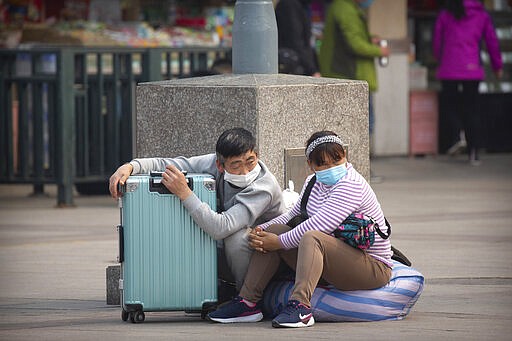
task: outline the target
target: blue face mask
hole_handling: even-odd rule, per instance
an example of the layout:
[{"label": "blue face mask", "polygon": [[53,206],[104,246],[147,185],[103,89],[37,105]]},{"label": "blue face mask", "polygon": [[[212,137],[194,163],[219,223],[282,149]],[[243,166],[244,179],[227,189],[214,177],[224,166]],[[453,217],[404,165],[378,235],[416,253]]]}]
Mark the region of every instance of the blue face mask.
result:
[{"label": "blue face mask", "polygon": [[361,8],[366,9],[370,7],[374,1],[375,0],[367,0],[360,2],[359,5]]},{"label": "blue face mask", "polygon": [[335,184],[342,178],[346,175],[347,171],[346,164],[343,164],[336,166],[323,170],[314,172],[316,173],[316,177],[318,181],[326,185],[331,186]]}]

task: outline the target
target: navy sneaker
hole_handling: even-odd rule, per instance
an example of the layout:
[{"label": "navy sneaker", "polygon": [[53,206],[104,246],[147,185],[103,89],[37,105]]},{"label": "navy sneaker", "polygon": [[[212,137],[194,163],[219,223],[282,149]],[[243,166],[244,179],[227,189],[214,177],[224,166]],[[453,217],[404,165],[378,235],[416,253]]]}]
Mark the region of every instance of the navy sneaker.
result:
[{"label": "navy sneaker", "polygon": [[315,322],[314,319],[311,308],[308,307],[296,300],[290,300],[287,305],[285,309],[276,317],[272,321],[272,326],[277,328],[280,327],[289,327],[296,328],[313,326]]},{"label": "navy sneaker", "polygon": [[259,322],[263,319],[263,315],[261,311],[258,306],[250,307],[244,302],[242,297],[237,296],[228,303],[219,307],[217,310],[208,314],[208,319],[212,321],[223,323],[255,322]]}]

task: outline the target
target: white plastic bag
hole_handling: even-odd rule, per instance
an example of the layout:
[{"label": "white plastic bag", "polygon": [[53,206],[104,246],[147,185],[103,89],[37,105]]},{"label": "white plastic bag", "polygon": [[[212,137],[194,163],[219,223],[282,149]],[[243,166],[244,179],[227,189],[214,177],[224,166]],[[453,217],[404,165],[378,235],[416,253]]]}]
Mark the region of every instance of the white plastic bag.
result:
[{"label": "white plastic bag", "polygon": [[298,201],[300,194],[294,191],[294,184],[292,180],[289,180],[288,184],[288,188],[287,188],[282,192],[283,198],[284,203],[287,210],[291,209],[295,204]]}]

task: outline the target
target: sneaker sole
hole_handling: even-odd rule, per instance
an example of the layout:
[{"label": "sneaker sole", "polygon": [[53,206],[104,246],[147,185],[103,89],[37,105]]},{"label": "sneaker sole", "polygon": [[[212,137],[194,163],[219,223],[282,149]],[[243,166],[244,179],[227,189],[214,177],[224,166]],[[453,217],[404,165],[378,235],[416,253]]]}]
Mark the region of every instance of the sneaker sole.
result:
[{"label": "sneaker sole", "polygon": [[209,316],[208,315],[208,319],[215,322],[224,323],[235,323],[254,322],[258,322],[262,320],[263,319],[263,315],[261,312],[256,314],[245,316],[230,318],[217,318]]},{"label": "sneaker sole", "polygon": [[467,146],[465,142],[461,141],[458,141],[447,150],[447,154],[453,156],[459,154],[461,154]]},{"label": "sneaker sole", "polygon": [[315,321],[313,317],[312,316],[306,324],[301,321],[296,323],[280,323],[277,321],[273,320],[272,323],[272,327],[277,328],[285,327],[290,328],[300,328],[313,326],[315,323]]}]

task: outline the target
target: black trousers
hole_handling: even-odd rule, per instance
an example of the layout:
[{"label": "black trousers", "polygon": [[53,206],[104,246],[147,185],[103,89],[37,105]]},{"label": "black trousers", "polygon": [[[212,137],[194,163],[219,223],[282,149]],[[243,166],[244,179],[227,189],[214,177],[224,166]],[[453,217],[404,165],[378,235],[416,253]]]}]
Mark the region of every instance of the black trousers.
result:
[{"label": "black trousers", "polygon": [[450,139],[455,143],[458,139],[460,130],[464,129],[467,143],[468,150],[482,148],[482,125],[479,107],[479,96],[478,89],[480,80],[444,80],[441,82],[442,88],[443,106],[441,109],[444,115],[449,118],[448,121],[451,126],[449,130],[451,135]]}]

